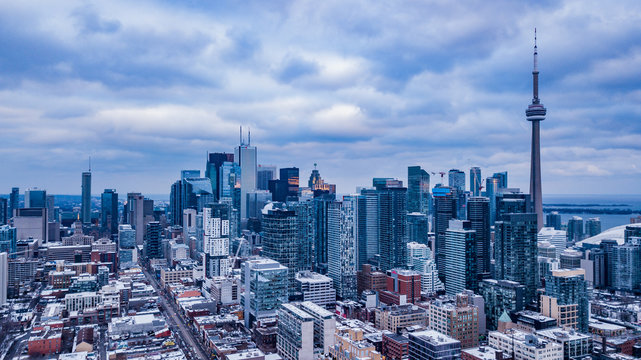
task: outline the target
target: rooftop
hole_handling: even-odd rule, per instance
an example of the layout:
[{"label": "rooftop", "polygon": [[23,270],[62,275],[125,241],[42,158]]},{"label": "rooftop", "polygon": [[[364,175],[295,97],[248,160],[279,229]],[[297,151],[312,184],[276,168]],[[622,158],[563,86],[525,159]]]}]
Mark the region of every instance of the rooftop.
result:
[{"label": "rooftop", "polygon": [[455,344],[460,344],[460,341],[452,338],[448,336],[434,330],[424,330],[426,331],[415,332],[410,334],[410,338],[413,336],[426,341],[432,344],[438,345]]}]

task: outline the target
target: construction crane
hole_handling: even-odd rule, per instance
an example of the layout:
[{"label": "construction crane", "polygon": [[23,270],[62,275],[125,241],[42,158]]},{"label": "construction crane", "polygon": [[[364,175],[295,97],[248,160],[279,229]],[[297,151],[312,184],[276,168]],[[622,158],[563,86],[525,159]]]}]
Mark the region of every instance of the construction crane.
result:
[{"label": "construction crane", "polygon": [[441,185],[445,186],[444,185],[444,175],[447,173],[442,171],[440,172],[439,173],[441,177]]},{"label": "construction crane", "polygon": [[247,241],[244,237],[240,237],[236,239],[241,241],[239,243],[234,257],[231,258],[230,264],[230,268],[228,274],[230,277],[233,272],[234,267],[235,263],[238,258],[239,253],[244,243],[248,242]]}]

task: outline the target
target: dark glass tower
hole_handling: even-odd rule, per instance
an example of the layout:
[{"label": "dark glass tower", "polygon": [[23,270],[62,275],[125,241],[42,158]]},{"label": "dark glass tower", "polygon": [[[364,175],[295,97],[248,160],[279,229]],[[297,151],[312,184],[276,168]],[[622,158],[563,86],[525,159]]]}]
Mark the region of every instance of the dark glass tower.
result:
[{"label": "dark glass tower", "polygon": [[294,167],[290,168],[280,168],[280,181],[287,181],[287,196],[286,201],[297,201],[298,197],[299,183],[299,168]]},{"label": "dark glass tower", "polygon": [[474,196],[480,196],[481,194],[482,181],[481,170],[479,167],[472,167],[469,174],[470,178],[470,191],[473,197]]},{"label": "dark glass tower", "polygon": [[407,191],[408,201],[407,205],[409,213],[418,212],[427,215],[429,214],[430,186],[430,175],[419,166],[410,166],[408,169],[408,186]]},{"label": "dark glass tower", "polygon": [[12,218],[14,213],[19,207],[19,188],[14,186],[11,190],[11,192],[9,200],[9,218]]},{"label": "dark glass tower", "polygon": [[82,173],[82,189],[81,212],[81,220],[83,224],[87,224],[91,223],[91,172],[87,171]]},{"label": "dark glass tower", "polygon": [[230,153],[208,153],[208,155],[205,172],[205,177],[210,179],[212,187],[212,193],[216,202],[220,197],[220,169],[224,162],[234,162],[234,154]]},{"label": "dark glass tower", "polygon": [[282,265],[288,267],[288,273],[290,294],[294,293],[296,286],[295,275],[299,270],[299,264],[298,237],[298,221],[295,211],[279,210],[271,210],[266,214],[263,215],[262,228],[262,240],[263,250],[262,255],[278,262]]},{"label": "dark glass tower", "polygon": [[161,224],[157,221],[152,221],[147,224],[146,227],[145,241],[144,244],[145,255],[147,259],[159,259],[163,257],[161,245],[162,244],[161,237],[162,229]]},{"label": "dark glass tower", "polygon": [[490,251],[490,207],[489,209],[490,202],[487,197],[472,197],[468,200],[467,211],[467,219],[470,221],[471,229],[475,231],[478,278],[481,279],[489,276],[491,256]]},{"label": "dark glass tower", "polygon": [[101,224],[103,231],[107,231],[111,234],[116,234],[118,230],[118,194],[115,189],[105,189],[101,196]]},{"label": "dark glass tower", "polygon": [[435,245],[434,249],[437,268],[440,277],[443,281],[445,270],[445,234],[451,219],[455,219],[457,210],[456,199],[449,187],[437,187],[433,189],[434,201],[434,221]]},{"label": "dark glass tower", "polygon": [[532,123],[531,158],[530,193],[533,206],[533,211],[536,215],[537,219],[537,229],[540,229],[543,225],[542,193],[541,182],[540,140],[540,122],[544,120],[546,115],[546,109],[540,101],[538,94],[538,52],[536,42],[536,29],[535,31],[534,64],[532,73],[533,75],[533,97],[532,102],[528,107],[526,111],[527,120]]}]

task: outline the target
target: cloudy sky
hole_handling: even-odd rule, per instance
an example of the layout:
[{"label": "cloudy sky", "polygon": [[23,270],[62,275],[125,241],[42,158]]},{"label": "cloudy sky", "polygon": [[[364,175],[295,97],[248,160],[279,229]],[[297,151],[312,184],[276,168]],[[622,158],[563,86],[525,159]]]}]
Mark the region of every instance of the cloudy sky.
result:
[{"label": "cloudy sky", "polygon": [[538,29],[541,98],[549,113],[541,128],[543,194],[638,193],[641,176],[641,1],[465,1],[125,1],[61,1],[52,6],[29,0],[0,2],[0,193],[8,193],[11,186],[46,188],[51,193],[80,194],[81,175],[92,156],[95,194],[108,187],[123,192],[166,193],[181,169],[204,169],[206,151],[231,151],[238,142],[238,126],[251,128],[252,144],[258,147],[259,163],[300,167],[304,183],[315,162],[326,181],[338,184],[338,192],[346,193],[378,176],[406,178],[408,165],[420,165],[433,172],[480,165],[484,176],[507,169],[511,185],[528,191],[530,129],[523,112],[531,100],[533,28]]}]

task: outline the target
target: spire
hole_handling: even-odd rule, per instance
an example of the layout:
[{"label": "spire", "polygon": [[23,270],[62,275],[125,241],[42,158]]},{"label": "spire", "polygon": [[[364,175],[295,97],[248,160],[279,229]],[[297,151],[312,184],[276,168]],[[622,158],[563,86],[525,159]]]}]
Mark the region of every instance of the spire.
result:
[{"label": "spire", "polygon": [[88,162],[89,166],[88,171],[91,172],[91,158],[89,155],[89,159]]},{"label": "spire", "polygon": [[240,146],[244,145],[243,144],[242,128],[242,124],[240,127]]},{"label": "spire", "polygon": [[534,41],[533,64],[533,72],[532,70],[533,78],[533,97],[532,104],[539,104],[538,91],[538,73],[539,75],[538,66],[538,57],[537,38],[536,29],[535,27],[534,36]]},{"label": "spire", "polygon": [[250,146],[251,144],[251,130],[249,127],[248,132],[248,141],[247,145]]}]

